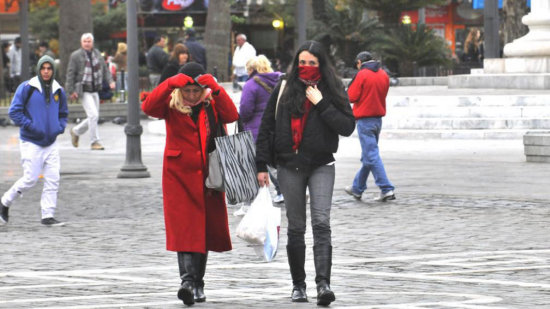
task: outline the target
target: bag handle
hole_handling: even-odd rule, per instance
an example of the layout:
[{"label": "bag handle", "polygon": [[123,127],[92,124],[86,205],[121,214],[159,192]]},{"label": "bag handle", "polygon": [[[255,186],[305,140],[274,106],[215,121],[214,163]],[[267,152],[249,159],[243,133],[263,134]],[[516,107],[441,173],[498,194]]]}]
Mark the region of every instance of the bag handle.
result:
[{"label": "bag handle", "polygon": [[274,117],[276,121],[277,114],[279,103],[281,97],[283,92],[286,85],[286,80],[284,79],[282,79],[280,89],[277,98],[276,106],[275,111],[275,115]]}]

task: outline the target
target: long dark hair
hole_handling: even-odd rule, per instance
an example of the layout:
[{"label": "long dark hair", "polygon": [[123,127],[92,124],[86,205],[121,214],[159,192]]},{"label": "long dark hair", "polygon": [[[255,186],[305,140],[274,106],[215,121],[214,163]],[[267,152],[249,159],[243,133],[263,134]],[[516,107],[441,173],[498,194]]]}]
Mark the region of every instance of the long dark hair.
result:
[{"label": "long dark hair", "polygon": [[281,104],[288,104],[292,115],[295,116],[300,116],[304,114],[303,105],[306,97],[305,94],[306,85],[298,79],[299,75],[298,69],[299,65],[299,56],[303,51],[307,51],[313,55],[318,59],[321,76],[321,80],[318,86],[324,97],[329,97],[335,104],[339,108],[345,104],[349,104],[343,85],[340,79],[336,74],[334,68],[329,59],[322,45],[316,41],[307,41],[299,47],[296,53],[291,67],[287,77],[287,82],[281,98]]}]

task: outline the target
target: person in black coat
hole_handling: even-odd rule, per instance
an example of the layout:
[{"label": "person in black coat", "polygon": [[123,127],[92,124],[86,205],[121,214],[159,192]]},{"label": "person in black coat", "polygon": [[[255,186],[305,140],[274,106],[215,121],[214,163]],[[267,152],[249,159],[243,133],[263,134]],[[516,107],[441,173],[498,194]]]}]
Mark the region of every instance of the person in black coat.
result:
[{"label": "person in black coat", "polygon": [[159,84],[168,78],[178,74],[178,71],[187,63],[191,61],[191,57],[188,49],[183,43],[177,43],[174,47],[168,62],[163,69],[160,77]]},{"label": "person in black coat", "polygon": [[193,60],[194,61],[202,65],[207,70],[207,64],[206,51],[202,44],[196,40],[196,31],[192,28],[188,28],[185,33],[185,43]]},{"label": "person in black coat", "polygon": [[[316,274],[315,281],[317,285],[317,304],[327,306],[336,299],[330,287],[330,280],[332,260],[332,250],[330,220],[330,214],[335,177],[334,154],[338,148],[339,135],[348,136],[354,131],[355,121],[345,90],[321,44],[315,41],[307,41],[297,51],[283,89],[282,83],[278,84],[273,91],[263,115],[256,145],[256,154],[257,176],[260,186],[269,185],[267,164],[277,166],[278,176],[281,191],[284,197],[288,222],[288,232],[287,253],[293,284],[291,298],[293,302],[307,302],[304,264],[306,248],[304,236],[306,228],[306,189],[309,189],[311,217],[313,236],[313,249]],[[278,100],[280,90],[282,94]]]}]

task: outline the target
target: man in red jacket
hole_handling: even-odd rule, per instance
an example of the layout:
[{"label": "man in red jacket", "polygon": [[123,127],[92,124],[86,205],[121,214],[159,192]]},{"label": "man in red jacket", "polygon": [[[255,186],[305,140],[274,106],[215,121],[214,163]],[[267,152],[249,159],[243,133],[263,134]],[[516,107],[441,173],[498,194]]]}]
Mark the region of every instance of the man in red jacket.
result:
[{"label": "man in red jacket", "polygon": [[386,113],[386,98],[389,87],[389,78],[386,72],[380,68],[380,62],[374,60],[371,54],[366,51],[362,51],[355,58],[356,65],[359,71],[350,83],[348,90],[349,101],[353,104],[353,112],[357,122],[357,129],[362,150],[362,154],[361,159],[362,165],[355,177],[352,185],[345,188],[346,193],[351,195],[357,199],[361,199],[363,193],[367,188],[367,179],[371,171],[375,180],[375,184],[380,188],[381,192],[374,200],[384,202],[395,199],[394,187],[387,177],[384,166],[379,154],[378,142],[382,124],[382,118]]}]

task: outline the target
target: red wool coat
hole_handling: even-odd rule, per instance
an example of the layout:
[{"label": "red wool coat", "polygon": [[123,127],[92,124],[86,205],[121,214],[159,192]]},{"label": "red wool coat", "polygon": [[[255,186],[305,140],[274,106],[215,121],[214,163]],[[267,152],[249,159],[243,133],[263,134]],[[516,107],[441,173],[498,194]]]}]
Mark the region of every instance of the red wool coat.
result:
[{"label": "red wool coat", "polygon": [[[205,110],[201,110],[196,125],[189,116],[169,107],[173,89],[168,87],[168,83],[163,82],[150,93],[142,105],[142,110],[147,114],[154,117],[164,119],[166,123],[166,143],[164,155],[162,180],[164,212],[166,231],[166,242],[167,250],[204,253],[208,251],[228,251],[232,249],[227,216],[227,210],[224,193],[205,188],[205,179],[208,173],[207,132],[206,124],[208,120]],[[223,123],[229,123],[238,120],[238,113],[234,104],[222,88],[219,94],[211,102],[217,119]],[[210,124],[209,128],[215,128],[215,124]]]}]

